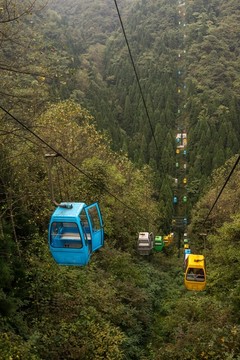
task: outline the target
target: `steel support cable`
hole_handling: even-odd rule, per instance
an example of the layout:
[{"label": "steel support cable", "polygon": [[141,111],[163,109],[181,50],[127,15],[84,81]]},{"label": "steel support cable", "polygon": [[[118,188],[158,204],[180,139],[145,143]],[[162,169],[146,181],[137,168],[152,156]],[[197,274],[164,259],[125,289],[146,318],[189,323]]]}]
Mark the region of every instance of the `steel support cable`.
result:
[{"label": "steel support cable", "polygon": [[205,224],[207,220],[215,206],[221,195],[223,191],[231,177],[234,171],[240,160],[240,155],[239,155],[229,174],[222,187],[219,193],[210,209],[203,223],[203,225]]},{"label": "steel support cable", "polygon": [[128,50],[131,61],[133,67],[137,82],[140,92],[145,110],[146,114],[150,127],[151,131],[155,144],[157,151],[159,150],[158,147],[156,139],[154,133],[154,131],[149,114],[146,103],[143,93],[139,78],[136,68],[133,58],[129,43],[127,37],[126,33],[122,20],[120,12],[118,7],[117,0],[114,0],[120,23],[121,25],[125,40]]},{"label": "steel support cable", "polygon": [[[29,132],[36,138],[55,153],[56,155],[60,157],[64,160],[74,168],[89,179],[92,182],[95,187],[106,192],[107,193],[116,200],[133,213],[138,217],[146,221],[148,221],[148,220],[139,214],[131,207],[124,202],[112,193],[104,186],[100,187],[98,183],[96,183],[94,179],[75,164],[64,155],[56,149],[51,145],[46,142],[45,140],[32,130],[25,124],[0,105],[0,109],[8,115],[26,130]],[[155,224],[151,224],[155,226],[157,225]]]}]

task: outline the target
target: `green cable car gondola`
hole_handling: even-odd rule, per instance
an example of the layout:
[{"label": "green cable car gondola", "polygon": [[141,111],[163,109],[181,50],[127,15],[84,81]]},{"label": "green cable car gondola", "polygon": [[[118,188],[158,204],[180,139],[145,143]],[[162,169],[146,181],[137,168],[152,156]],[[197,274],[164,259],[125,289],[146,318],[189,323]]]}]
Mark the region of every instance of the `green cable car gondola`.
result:
[{"label": "green cable car gondola", "polygon": [[163,240],[162,236],[155,236],[154,243],[154,251],[159,252],[161,252],[163,249],[165,245],[164,241]]}]

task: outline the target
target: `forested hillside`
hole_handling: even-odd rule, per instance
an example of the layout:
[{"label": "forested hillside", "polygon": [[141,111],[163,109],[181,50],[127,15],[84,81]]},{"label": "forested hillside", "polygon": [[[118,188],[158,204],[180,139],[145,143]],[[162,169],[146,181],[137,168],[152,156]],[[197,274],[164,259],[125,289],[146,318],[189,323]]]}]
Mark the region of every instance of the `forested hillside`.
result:
[{"label": "forested hillside", "polygon": [[[0,170],[0,360],[87,359],[91,360],[240,359],[240,251],[239,168],[235,170],[210,216],[206,217],[224,182],[238,158],[240,127],[240,96],[239,29],[240,11],[238,0],[186,0],[118,0],[118,4],[143,93],[142,98],[125,41],[114,1],[92,0],[0,0]],[[105,246],[91,256],[90,263],[84,267],[59,266],[52,258],[48,246],[48,223],[54,208],[51,197],[51,184],[57,201],[99,203],[104,222]],[[204,292],[187,291],[184,287],[182,236],[183,230],[176,234],[174,242],[161,253],[141,257],[136,250],[139,231],[149,231],[162,236],[172,231],[174,183],[176,176],[176,132],[187,132],[186,183],[188,224],[186,228],[193,252],[205,254],[207,262],[207,288]],[[49,163],[46,156],[54,150],[58,154],[52,165],[52,183],[49,174]],[[143,98],[149,115],[148,120]]]},{"label": "forested hillside", "polygon": [[[177,126],[188,131],[189,149],[188,193],[190,204],[194,203],[203,189],[212,170],[220,166],[239,150],[239,96],[238,91],[239,75],[238,6],[234,1],[227,4],[223,1],[197,1],[184,3],[185,19],[184,25],[177,1],[159,1],[135,2],[120,1],[118,5],[140,81],[151,122],[150,126],[122,32],[114,3],[89,2],[85,5],[71,0],[70,5],[57,2],[53,9],[60,17],[56,32],[55,39],[61,38],[62,48],[72,55],[72,71],[67,81],[67,86],[61,91],[61,97],[69,97],[82,103],[96,117],[98,128],[107,131],[113,140],[112,149],[123,149],[139,167],[148,162],[157,174],[156,182],[158,198],[166,221],[162,226],[169,227],[173,211],[171,202],[173,178],[175,174],[174,162],[175,156],[175,134]],[[91,23],[86,27],[86,17],[91,19]]]}]

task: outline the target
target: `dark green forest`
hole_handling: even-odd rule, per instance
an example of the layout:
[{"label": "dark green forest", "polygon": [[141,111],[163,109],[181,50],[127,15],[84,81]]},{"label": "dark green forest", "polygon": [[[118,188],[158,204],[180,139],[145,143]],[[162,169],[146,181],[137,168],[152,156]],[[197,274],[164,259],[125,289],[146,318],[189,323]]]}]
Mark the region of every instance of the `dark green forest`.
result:
[{"label": "dark green forest", "polygon": [[[135,75],[114,0],[0,0],[0,275],[0,360],[82,360],[195,360],[202,359],[225,360],[240,359],[240,212],[239,165],[234,171],[211,214],[206,216],[239,156],[240,134],[240,41],[239,32],[240,8],[238,0],[121,0],[117,2],[139,79],[139,84]],[[58,201],[82,201],[88,204],[98,201],[104,221],[105,245],[92,256],[86,267],[59,266],[52,258],[48,245],[48,223],[54,208],[51,198],[48,165],[45,154],[50,152],[48,144],[73,162],[75,168],[60,156],[53,161],[52,174],[55,196]],[[193,253],[206,255],[207,286],[204,292],[188,291],[184,288],[183,250],[183,232],[187,232]],[[151,231],[156,235],[165,235],[174,230],[175,241],[162,252],[140,257],[136,249],[139,231]],[[176,153],[176,133],[187,132],[186,169],[176,169],[179,159]],[[178,214],[187,216],[188,224],[179,230],[174,228],[172,219]],[[187,197],[187,204],[173,205],[173,195]],[[186,185],[175,184],[174,179],[187,177]]]}]

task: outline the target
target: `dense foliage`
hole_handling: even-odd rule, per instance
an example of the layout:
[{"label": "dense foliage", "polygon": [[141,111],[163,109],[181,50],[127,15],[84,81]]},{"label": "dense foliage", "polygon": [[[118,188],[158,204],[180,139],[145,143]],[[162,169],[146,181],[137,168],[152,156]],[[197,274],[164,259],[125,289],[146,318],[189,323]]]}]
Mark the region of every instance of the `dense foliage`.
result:
[{"label": "dense foliage", "polygon": [[[240,348],[240,261],[239,172],[237,168],[211,216],[205,221],[209,208],[234,164],[239,147],[240,124],[239,71],[239,0],[186,1],[185,26],[178,10],[180,2],[165,0],[122,0],[118,2],[154,131],[151,132],[113,1],[53,0],[47,3],[43,0],[0,0],[0,72],[1,76],[0,151],[0,360],[79,359],[99,360],[136,359],[142,360],[195,359],[239,359]],[[47,225],[52,211],[47,160],[45,154],[51,152],[47,143],[77,166],[72,166],[60,156],[54,159],[52,170],[55,198],[61,200],[99,202],[104,219],[106,243],[102,249],[92,256],[90,264],[84,268],[59,267],[50,256],[47,244]],[[186,292],[183,286],[182,252],[175,243],[163,253],[152,255],[148,258],[138,256],[136,249],[137,233],[142,230],[162,234],[169,232],[173,211],[172,201],[175,155],[175,133],[183,128],[188,131],[188,210],[191,214],[191,223],[188,228],[192,251],[205,253],[207,260],[207,289],[204,293]],[[18,119],[31,131],[21,126]]]},{"label": "dense foliage", "polygon": [[[139,1],[119,1],[118,5],[140,81],[153,131],[150,126],[139,90],[113,1],[105,2],[88,2],[89,5],[72,0],[71,5],[61,2],[54,3],[54,12],[60,17],[54,38],[61,38],[62,48],[71,54],[73,60],[66,87],[60,90],[60,97],[69,96],[83,104],[96,117],[98,128],[106,130],[113,140],[112,147],[127,152],[132,160],[139,166],[148,163],[156,172],[157,195],[160,203],[164,202],[161,209],[166,221],[160,225],[167,227],[173,212],[170,195],[175,171],[174,165],[175,151],[174,135],[177,128],[188,130],[189,169],[188,174],[188,193],[191,204],[195,202],[204,188],[212,171],[217,168],[239,150],[239,96],[238,92],[239,76],[239,48],[238,25],[239,10],[237,2],[213,1],[185,1],[184,19],[175,0]],[[86,27],[86,18],[92,22]]]}]

